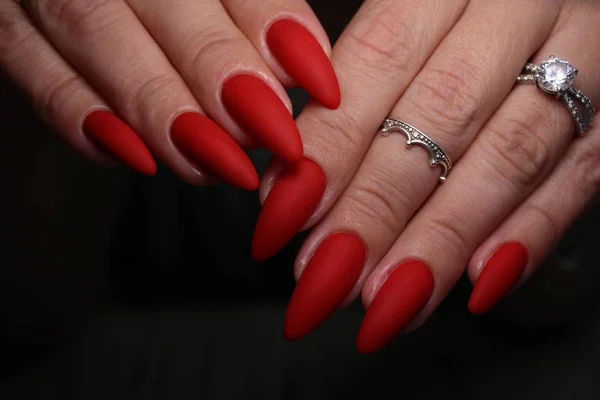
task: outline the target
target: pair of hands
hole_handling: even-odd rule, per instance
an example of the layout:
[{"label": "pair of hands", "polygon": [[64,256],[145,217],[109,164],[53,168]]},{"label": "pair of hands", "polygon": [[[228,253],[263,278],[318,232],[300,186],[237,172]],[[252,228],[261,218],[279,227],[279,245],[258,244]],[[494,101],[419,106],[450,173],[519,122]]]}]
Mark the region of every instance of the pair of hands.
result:
[{"label": "pair of hands", "polygon": [[[299,282],[288,307],[284,332],[289,339],[298,339],[313,330],[340,306],[362,295],[367,312],[356,343],[362,353],[378,350],[402,330],[416,328],[427,319],[466,270],[475,286],[468,308],[475,314],[489,310],[508,292],[528,279],[568,228],[594,198],[600,184],[600,131],[595,124],[583,139],[573,140],[576,127],[565,105],[530,85],[515,86],[516,78],[529,59],[537,64],[552,54],[571,60],[580,71],[575,85],[595,103],[600,99],[600,3],[589,1],[561,0],[496,1],[478,0],[366,0],[330,54],[326,36],[307,4],[301,0],[177,0],[148,3],[140,0],[22,0],[0,1],[0,65],[31,99],[41,113],[72,146],[93,160],[110,164],[113,157],[140,172],[151,175],[156,169],[151,153],[191,184],[207,184],[217,178],[249,190],[259,186],[255,170],[240,147],[265,146],[276,155],[262,180],[259,193],[264,206],[257,224],[252,251],[254,258],[263,260],[278,252],[298,231],[315,227],[298,256],[294,271]],[[428,154],[420,149],[407,149],[403,135],[377,135],[381,122],[387,117],[403,120],[427,133],[456,164],[445,184],[437,186],[440,170],[427,167]],[[289,101],[283,87],[303,86],[315,99],[294,122],[291,117]]]}]

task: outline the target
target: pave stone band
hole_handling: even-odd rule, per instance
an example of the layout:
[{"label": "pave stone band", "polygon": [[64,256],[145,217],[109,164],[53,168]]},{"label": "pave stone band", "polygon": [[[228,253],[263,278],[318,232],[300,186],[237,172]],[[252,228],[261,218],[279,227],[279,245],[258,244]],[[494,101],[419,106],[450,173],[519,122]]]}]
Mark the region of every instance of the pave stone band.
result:
[{"label": "pave stone band", "polygon": [[444,183],[452,167],[452,163],[450,159],[439,145],[438,145],[427,135],[413,126],[402,121],[388,118],[384,120],[381,130],[381,133],[386,136],[393,132],[399,132],[404,133],[407,137],[406,145],[409,147],[413,144],[418,144],[426,148],[429,152],[431,156],[430,163],[431,168],[439,165],[443,168],[438,181]]},{"label": "pave stone band", "polygon": [[[589,98],[584,95],[580,90],[574,88],[573,85],[578,72],[567,60],[561,59],[551,55],[548,59],[543,61],[540,65],[536,65],[529,63],[526,65],[522,73],[518,78],[518,82],[534,82],[536,86],[546,93],[561,99],[566,106],[577,127],[578,136],[582,136],[589,130],[594,119],[595,110]],[[578,103],[581,106],[582,110],[578,107]]]}]

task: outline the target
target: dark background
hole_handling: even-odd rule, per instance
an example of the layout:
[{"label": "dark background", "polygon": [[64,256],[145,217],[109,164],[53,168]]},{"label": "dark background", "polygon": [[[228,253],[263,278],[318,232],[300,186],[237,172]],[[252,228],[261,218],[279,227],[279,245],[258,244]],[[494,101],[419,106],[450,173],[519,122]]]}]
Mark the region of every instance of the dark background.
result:
[{"label": "dark background", "polygon": [[[400,337],[385,350],[370,356],[359,356],[354,349],[354,340],[363,312],[359,303],[339,312],[319,330],[300,342],[288,343],[281,336],[283,313],[293,287],[292,264],[303,234],[275,258],[265,263],[253,263],[248,255],[253,226],[260,207],[256,194],[241,192],[222,184],[214,188],[194,188],[180,181],[162,166],[154,179],[137,176],[123,169],[103,169],[78,157],[43,125],[8,82],[0,80],[0,184],[0,378],[0,399],[101,399],[110,398],[177,399],[195,398],[218,399],[256,398],[267,399],[395,398],[518,399],[600,399],[600,320],[597,313],[598,289],[598,212],[594,209],[572,230],[534,280],[506,300],[498,310],[485,317],[471,317],[465,309],[471,284],[463,279],[431,320],[417,332]],[[314,8],[334,41],[361,2],[357,1],[312,1]],[[261,150],[250,154],[261,172],[270,155]],[[290,91],[297,113],[307,98],[301,90]]]}]

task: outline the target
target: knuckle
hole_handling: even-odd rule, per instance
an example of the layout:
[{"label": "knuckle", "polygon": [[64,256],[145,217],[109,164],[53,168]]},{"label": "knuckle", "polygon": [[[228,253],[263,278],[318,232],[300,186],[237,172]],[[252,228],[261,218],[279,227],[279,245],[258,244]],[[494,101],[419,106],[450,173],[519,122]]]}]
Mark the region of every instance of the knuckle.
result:
[{"label": "knuckle", "polygon": [[347,46],[359,63],[380,74],[395,75],[409,70],[412,56],[416,50],[419,42],[417,38],[421,36],[417,31],[417,27],[409,23],[405,15],[393,10],[398,9],[385,1],[378,1],[370,3],[371,12],[365,14],[369,15],[356,29],[349,33],[349,37],[352,42],[353,46]]},{"label": "knuckle", "polygon": [[368,221],[375,224],[395,238],[398,233],[406,224],[408,215],[411,215],[414,210],[413,203],[404,186],[400,184],[400,177],[394,173],[393,169],[383,164],[371,165],[368,170],[350,186],[346,196],[350,201],[352,210],[360,216],[359,220]]},{"label": "knuckle", "polygon": [[122,9],[115,7],[116,4],[114,0],[100,0],[92,1],[70,0],[43,0],[33,2],[35,14],[48,25],[59,27],[67,31],[70,36],[75,38],[96,36],[101,34],[107,27],[112,26],[114,22],[122,18],[123,14]]},{"label": "knuckle", "polygon": [[173,103],[172,99],[180,93],[178,89],[179,83],[174,76],[161,74],[153,77],[145,81],[138,87],[132,90],[130,98],[125,102],[124,107],[126,110],[134,115],[142,115],[146,112],[156,113],[156,105],[167,104]]},{"label": "knuckle", "polygon": [[385,231],[387,235],[395,237],[404,224],[402,219],[397,212],[394,203],[397,201],[382,189],[381,183],[374,183],[364,179],[361,183],[353,184],[346,193],[345,197],[353,214],[359,216],[356,220],[360,225],[373,224]]},{"label": "knuckle", "polygon": [[243,42],[242,38],[238,37],[227,31],[219,28],[206,27],[191,34],[183,46],[183,56],[182,65],[186,66],[187,70],[190,71],[194,81],[199,84],[200,78],[198,74],[205,69],[206,60],[220,60],[219,63],[229,59],[227,55],[233,53],[233,49],[238,49],[243,48]]},{"label": "knuckle", "polygon": [[424,224],[426,229],[430,231],[432,240],[439,240],[438,245],[440,249],[445,249],[449,247],[453,251],[463,259],[468,259],[475,244],[468,240],[468,234],[471,230],[470,225],[461,216],[451,213],[446,213],[435,216],[430,216]]},{"label": "knuckle", "polygon": [[57,121],[64,113],[66,108],[66,104],[76,98],[78,93],[82,88],[81,82],[79,76],[73,75],[62,76],[58,79],[53,80],[42,90],[40,95],[34,106],[36,111],[44,121]]},{"label": "knuckle", "polygon": [[521,111],[518,117],[505,117],[501,126],[490,125],[488,129],[489,137],[487,141],[492,155],[489,161],[498,176],[502,179],[520,187],[530,187],[549,169],[552,157],[551,151],[543,132],[547,132],[554,128],[548,121],[549,115],[539,106],[530,104],[528,109]]},{"label": "knuckle", "polygon": [[554,240],[556,240],[561,236],[559,227],[555,221],[555,218],[543,207],[536,204],[532,202],[524,205],[524,212],[529,214],[533,217],[529,220],[535,220],[538,225],[539,232],[546,232],[546,236],[547,235]]},{"label": "knuckle", "polygon": [[11,59],[16,49],[22,47],[27,41],[33,37],[35,30],[21,14],[13,10],[0,10],[0,62],[5,62]]},{"label": "knuckle", "polygon": [[434,130],[453,137],[460,137],[476,118],[479,110],[479,105],[484,97],[485,84],[482,78],[484,73],[482,67],[476,65],[475,57],[465,56],[456,56],[446,61],[443,67],[426,69],[413,83],[414,95],[407,97],[411,104],[419,114]]},{"label": "knuckle", "polygon": [[314,126],[318,127],[317,131],[322,133],[314,136],[318,143],[318,148],[330,150],[330,154],[343,154],[345,158],[350,154],[355,155],[362,154],[367,144],[366,140],[369,136],[360,134],[364,129],[361,125],[363,115],[360,112],[354,113],[346,111],[340,108],[334,113],[317,113],[313,114],[313,118]]},{"label": "knuckle", "polygon": [[600,189],[600,169],[598,165],[600,162],[600,145],[583,140],[581,140],[574,149],[570,161],[569,170],[571,171],[570,178],[575,189],[580,191],[584,198],[595,195]]}]

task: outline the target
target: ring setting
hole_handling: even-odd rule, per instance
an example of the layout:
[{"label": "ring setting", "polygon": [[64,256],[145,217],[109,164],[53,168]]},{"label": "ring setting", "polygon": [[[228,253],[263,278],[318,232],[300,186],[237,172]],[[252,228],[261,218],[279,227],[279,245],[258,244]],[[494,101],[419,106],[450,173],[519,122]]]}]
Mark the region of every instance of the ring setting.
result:
[{"label": "ring setting", "polygon": [[[569,110],[578,130],[578,135],[582,136],[589,130],[594,118],[595,110],[590,100],[579,90],[573,87],[578,71],[569,61],[551,55],[549,58],[543,61],[538,65],[527,63],[521,75],[517,78],[518,82],[534,82],[537,87],[547,94],[551,95],[558,99],[562,99],[564,103]],[[577,103],[583,108],[583,112],[579,109]]]},{"label": "ring setting", "polygon": [[393,132],[398,132],[406,134],[407,140],[406,144],[408,148],[415,144],[421,145],[429,151],[431,157],[430,162],[431,167],[441,166],[442,168],[439,179],[441,183],[445,182],[452,167],[452,163],[450,159],[441,147],[432,139],[427,135],[415,127],[405,122],[396,119],[386,118],[383,123],[381,130],[382,136],[387,136]]}]

